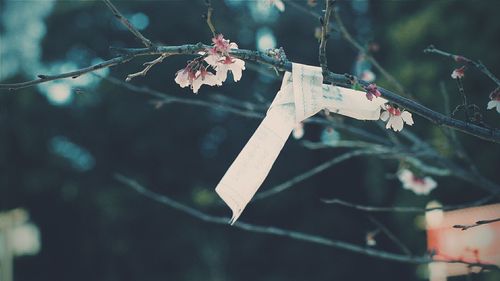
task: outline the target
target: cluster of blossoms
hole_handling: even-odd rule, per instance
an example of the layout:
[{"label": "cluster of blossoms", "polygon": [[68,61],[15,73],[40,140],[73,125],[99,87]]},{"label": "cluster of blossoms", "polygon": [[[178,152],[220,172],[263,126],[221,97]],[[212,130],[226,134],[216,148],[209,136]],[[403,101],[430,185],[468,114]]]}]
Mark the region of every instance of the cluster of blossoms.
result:
[{"label": "cluster of blossoms", "polygon": [[384,109],[385,111],[381,113],[380,119],[385,122],[387,120],[386,129],[392,128],[395,132],[402,131],[404,123],[410,126],[414,124],[411,113],[404,110],[402,111],[398,108],[386,104]]},{"label": "cluster of blossoms", "polygon": [[437,187],[436,181],[431,178],[427,176],[423,178],[417,177],[414,173],[407,169],[402,169],[398,174],[398,178],[401,182],[403,184],[403,188],[413,191],[416,195],[426,195],[430,193],[434,189]]},{"label": "cluster of blossoms", "polygon": [[[189,62],[187,66],[183,69],[179,70],[176,74],[175,82],[183,88],[189,86],[196,94],[202,85],[215,86],[215,85],[220,86],[227,78],[227,72],[231,71],[235,82],[239,81],[242,76],[242,72],[245,68],[245,63],[243,60],[235,58],[229,55],[230,50],[238,48],[237,44],[228,40],[224,39],[223,35],[219,34],[212,38],[212,47],[204,51],[199,53],[201,56],[194,60]],[[215,72],[208,71],[208,67],[212,68]],[[204,65],[204,62],[208,64],[208,66]]]},{"label": "cluster of blossoms", "polygon": [[491,100],[488,102],[487,109],[491,109],[496,108],[496,110],[499,114],[500,112],[500,87],[499,87],[493,91],[489,96]]}]

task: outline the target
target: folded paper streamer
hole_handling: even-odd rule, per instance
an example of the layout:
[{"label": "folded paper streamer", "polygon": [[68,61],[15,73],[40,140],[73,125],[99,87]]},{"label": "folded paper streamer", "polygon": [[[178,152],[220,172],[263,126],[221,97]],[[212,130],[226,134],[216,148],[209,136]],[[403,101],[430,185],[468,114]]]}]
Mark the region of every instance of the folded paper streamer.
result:
[{"label": "folded paper streamer", "polygon": [[232,210],[232,217],[229,223],[233,225],[265,179],[293,129],[296,124],[312,116],[323,109],[336,113],[362,120],[379,120],[381,105],[387,101],[379,97],[369,101],[363,92],[331,85],[323,85],[322,68],[293,63],[292,72],[285,72],[281,87],[262,122],[248,142],[224,175],[216,188],[216,192]]}]

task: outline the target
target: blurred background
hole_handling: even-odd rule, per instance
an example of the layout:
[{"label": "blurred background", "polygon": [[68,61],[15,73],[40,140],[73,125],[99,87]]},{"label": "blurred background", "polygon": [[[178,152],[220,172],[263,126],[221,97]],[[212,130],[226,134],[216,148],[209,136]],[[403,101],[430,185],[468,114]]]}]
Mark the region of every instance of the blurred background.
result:
[{"label": "blurred background", "polygon": [[[152,58],[138,58],[129,63],[75,79],[60,80],[12,92],[0,93],[0,213],[19,208],[15,213],[30,224],[29,233],[39,238],[30,251],[14,260],[15,280],[384,280],[421,280],[426,278],[426,267],[398,263],[284,238],[247,232],[230,227],[206,223],[145,198],[113,178],[114,173],[121,173],[160,193],[211,214],[229,216],[230,210],[221,204],[213,189],[260,122],[213,108],[174,104],[156,107],[151,97],[113,84],[102,77],[112,77],[124,80],[127,75],[142,70],[142,64]],[[422,53],[430,45],[483,61],[493,73],[500,74],[500,22],[498,18],[500,2],[495,0],[383,1],[356,0],[338,2],[340,14],[351,32],[421,103],[440,112],[445,111],[440,82],[447,89],[452,109],[462,101],[450,73],[459,65],[448,59]],[[307,232],[362,245],[366,244],[366,234],[377,228],[363,212],[322,203],[321,198],[339,198],[362,204],[382,206],[424,206],[433,199],[445,204],[459,204],[483,197],[487,194],[476,186],[450,177],[437,177],[438,188],[425,197],[402,188],[396,177],[398,161],[359,157],[344,162],[273,197],[250,204],[239,220]],[[112,57],[109,47],[143,47],[117,20],[101,1],[0,0],[0,83],[10,83],[33,79],[39,74],[55,74],[87,66]],[[284,13],[262,1],[213,0],[213,21],[219,32],[242,48],[262,50],[283,46],[289,60],[317,66],[318,41],[315,35],[319,20],[285,1]],[[120,11],[153,42],[171,45],[202,42],[210,44],[211,33],[202,16],[206,11],[205,1],[113,1]],[[223,87],[202,87],[197,96],[174,83],[175,72],[184,67],[189,57],[168,57],[143,77],[132,80],[132,85],[145,86],[174,96],[221,102],[221,96],[254,103],[266,108],[279,88],[280,79],[271,68],[249,63],[239,83],[226,82]],[[348,150],[340,148],[312,151],[291,137],[261,189],[266,190]],[[333,32],[327,46],[329,67],[335,72],[374,76],[377,84],[394,89],[339,33]],[[385,213],[375,215],[417,254],[425,254],[426,239],[419,214]],[[459,133],[459,137],[482,173],[495,182],[500,182],[499,146]],[[485,122],[497,127],[500,115],[486,110],[489,94],[496,86],[482,74],[470,68],[465,75],[464,86],[470,100],[481,108]],[[404,128],[417,134],[444,155],[453,159],[455,153],[439,128],[414,114],[415,126]],[[315,124],[306,124],[303,140],[326,142],[336,139],[357,139],[347,133]],[[373,122],[339,120],[349,125],[362,128],[385,138],[385,133]],[[380,234],[374,247],[396,252],[400,251],[389,239]],[[305,9],[320,13],[324,6],[323,1],[295,1]],[[486,273],[452,280],[498,280],[500,274]]]}]

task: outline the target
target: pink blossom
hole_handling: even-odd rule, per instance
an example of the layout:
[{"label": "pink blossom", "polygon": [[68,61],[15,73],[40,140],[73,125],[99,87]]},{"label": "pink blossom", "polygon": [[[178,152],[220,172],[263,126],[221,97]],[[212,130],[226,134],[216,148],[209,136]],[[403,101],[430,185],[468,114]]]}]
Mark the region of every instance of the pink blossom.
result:
[{"label": "pink blossom", "polygon": [[[217,35],[213,40],[214,44],[214,48],[209,49],[206,56],[204,60],[211,66],[215,69],[217,78],[222,84],[227,78],[227,72],[230,71],[232,72],[234,81],[236,82],[240,80],[242,76],[242,72],[245,68],[245,63],[243,60],[232,57],[228,53],[230,49],[237,49],[238,45],[233,42],[229,43],[229,40],[223,39],[222,35]],[[220,41],[223,40],[225,45],[227,42],[227,49],[222,50],[217,46],[221,44]]]},{"label": "pink blossom", "polygon": [[182,88],[189,86],[193,81],[195,77],[195,74],[188,65],[187,67],[176,72],[175,82],[180,85],[181,89]]},{"label": "pink blossom", "polygon": [[282,0],[267,0],[267,4],[270,5],[272,5],[276,7],[279,11],[284,12],[285,10],[285,5]]},{"label": "pink blossom", "polygon": [[208,71],[203,65],[195,73],[192,69],[189,64],[186,68],[179,70],[176,74],[175,82],[180,85],[183,89],[185,87],[190,86],[194,93],[197,93],[201,86],[205,84],[210,86],[221,85],[221,83],[213,73]]},{"label": "pink blossom", "polygon": [[378,97],[382,96],[376,85],[372,83],[365,87],[366,93],[366,95],[367,99],[371,101],[373,98],[373,96]]},{"label": "pink blossom", "polygon": [[206,70],[206,68],[202,66],[196,73],[195,79],[194,79],[191,84],[191,88],[195,94],[196,93],[197,93],[200,87],[205,84],[206,85],[210,86],[221,85],[221,83],[213,73]]},{"label": "pink blossom", "polygon": [[455,79],[460,79],[464,77],[464,73],[466,69],[466,66],[462,66],[462,67],[455,69],[453,71],[451,75],[452,78]]},{"label": "pink blossom", "polygon": [[231,56],[226,56],[224,60],[220,61],[215,68],[217,78],[222,82],[226,80],[228,71],[231,71],[233,75],[233,80],[236,82],[240,80],[242,76],[242,72],[245,68],[245,63],[243,60],[230,57]]},{"label": "pink blossom", "polygon": [[[372,71],[368,69],[369,70],[364,70],[361,74],[361,75],[360,79],[364,81],[369,83],[375,81],[376,77],[376,76]],[[380,97],[380,92],[378,91],[377,91],[379,95]]]},{"label": "pink blossom", "polygon": [[496,108],[496,110],[499,114],[500,112],[500,87],[499,87],[490,94],[490,99],[492,99],[488,102],[487,109],[491,109]]},{"label": "pink blossom", "polygon": [[426,195],[430,193],[434,189],[437,187],[437,183],[432,178],[427,176],[423,178],[417,177],[414,173],[407,169],[402,169],[398,174],[398,178],[403,185],[403,189],[407,189],[412,191],[418,195]]},{"label": "pink blossom", "polygon": [[469,63],[470,61],[470,60],[464,57],[459,55],[455,55],[454,57],[453,55],[453,59],[457,62],[462,63]]},{"label": "pink blossom", "polygon": [[214,48],[216,51],[224,54],[228,52],[230,49],[230,41],[225,39],[224,38],[222,34],[219,34],[212,38],[212,40]]},{"label": "pink blossom", "polygon": [[414,124],[411,113],[407,111],[401,111],[400,109],[393,107],[389,105],[386,105],[385,108],[386,111],[382,112],[380,119],[383,121],[387,121],[386,128],[387,129],[391,128],[395,131],[397,132],[402,130],[403,128],[404,123],[405,123],[410,126]]}]

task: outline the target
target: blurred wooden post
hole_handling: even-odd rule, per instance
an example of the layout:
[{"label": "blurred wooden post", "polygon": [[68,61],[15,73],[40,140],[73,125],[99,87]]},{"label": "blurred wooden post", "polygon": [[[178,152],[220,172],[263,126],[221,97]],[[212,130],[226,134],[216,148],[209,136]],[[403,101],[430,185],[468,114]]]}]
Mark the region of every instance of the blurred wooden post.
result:
[{"label": "blurred wooden post", "polygon": [[15,227],[28,221],[29,216],[26,210],[22,209],[15,209],[7,212],[0,213],[0,256],[0,281],[13,281],[14,275],[13,261],[14,257],[14,252],[12,246],[13,245],[11,240],[12,236],[12,231]]}]

